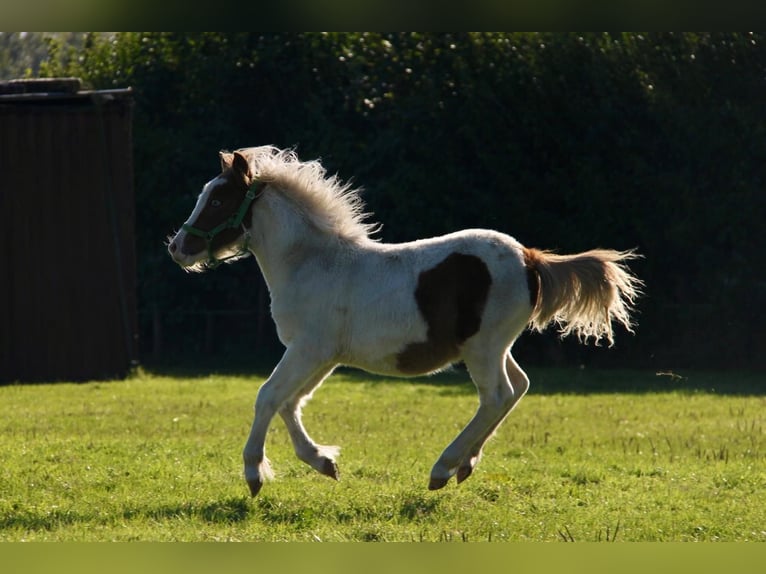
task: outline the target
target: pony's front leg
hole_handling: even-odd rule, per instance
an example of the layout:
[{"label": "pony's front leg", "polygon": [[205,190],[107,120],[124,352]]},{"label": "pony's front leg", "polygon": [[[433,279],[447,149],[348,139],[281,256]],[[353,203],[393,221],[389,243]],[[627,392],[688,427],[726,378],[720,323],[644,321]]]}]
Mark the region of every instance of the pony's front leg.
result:
[{"label": "pony's front leg", "polygon": [[285,424],[292,441],[296,455],[302,461],[308,464],[319,472],[338,481],[339,477],[336,459],[340,449],[336,446],[328,446],[316,444],[307,433],[302,423],[301,416],[301,409],[310,398],[313,392],[333,370],[329,369],[311,380],[292,397],[286,401],[280,409],[279,413]]},{"label": "pony's front leg", "polygon": [[317,373],[324,373],[328,371],[327,363],[316,359],[316,354],[307,349],[291,346],[287,350],[277,366],[268,379],[259,390],[255,405],[255,416],[247,442],[243,450],[244,474],[252,496],[256,496],[260,490],[264,481],[273,477],[269,462],[265,455],[265,444],[266,434],[271,421],[280,408],[311,380],[317,377]]}]

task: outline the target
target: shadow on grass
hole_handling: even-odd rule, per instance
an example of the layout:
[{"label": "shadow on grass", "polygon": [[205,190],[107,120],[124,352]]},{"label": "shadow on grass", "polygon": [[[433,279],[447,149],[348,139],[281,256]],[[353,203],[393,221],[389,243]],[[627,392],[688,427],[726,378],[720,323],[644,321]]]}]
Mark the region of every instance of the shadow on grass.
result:
[{"label": "shadow on grass", "polygon": [[178,504],[164,505],[154,508],[128,508],[114,515],[102,513],[95,510],[91,512],[80,512],[64,509],[42,510],[38,512],[22,509],[0,516],[0,530],[49,531],[76,524],[107,524],[122,520],[146,520],[161,521],[185,519],[199,519],[211,524],[232,524],[242,522],[251,516],[253,508],[248,499],[243,497],[233,497],[218,501],[203,503],[190,502]]},{"label": "shadow on grass", "polygon": [[[700,371],[694,370],[660,371],[644,369],[623,369],[568,367],[528,367],[521,365],[531,380],[529,392],[533,394],[655,393],[668,392],[706,393],[726,395],[766,395],[766,373],[742,371]],[[279,358],[268,356],[245,360],[229,359],[208,359],[149,365],[143,369],[150,374],[192,379],[220,375],[250,377],[264,379],[269,376]],[[347,379],[375,385],[380,384],[415,383],[439,388],[444,394],[475,394],[476,390],[464,365],[458,364],[432,376],[401,378],[371,374],[357,369],[341,367],[335,373]]]},{"label": "shadow on grass", "polygon": [[222,357],[220,358],[192,358],[159,362],[148,362],[141,365],[140,371],[152,375],[191,379],[205,378],[216,375],[259,378],[266,379],[278,362],[278,358],[267,358],[257,357],[251,360],[247,359]]},{"label": "shadow on grass", "polygon": [[165,505],[154,508],[146,508],[128,509],[122,512],[123,519],[146,518],[158,521],[174,519],[199,519],[212,524],[231,524],[244,521],[250,516],[252,509],[248,499],[243,497],[232,497],[223,500],[205,503],[189,502],[178,504]]},{"label": "shadow on grass", "polygon": [[32,512],[23,508],[22,510],[14,510],[0,516],[0,530],[46,531],[52,531],[64,526],[80,523],[90,523],[94,521],[95,515],[90,513],[84,514],[65,509],[56,509],[38,512]]},{"label": "shadow on grass", "polygon": [[[267,524],[287,526],[302,532],[328,519],[328,511],[305,504],[301,501],[265,495],[252,500],[245,497],[233,497],[206,503],[196,502],[127,508],[108,513],[95,509],[83,512],[64,509],[42,510],[19,509],[0,516],[0,530],[13,530],[27,532],[51,532],[73,526],[124,525],[126,521],[139,525],[147,521],[154,523],[203,521],[213,526],[235,525],[250,520]],[[338,523],[376,524],[389,521],[393,518],[404,523],[422,524],[436,520],[442,499],[421,493],[411,493],[403,496],[394,509],[386,505],[379,507],[354,500],[341,510],[336,510],[334,518]],[[376,540],[380,539],[371,525],[359,531],[358,540]]]}]

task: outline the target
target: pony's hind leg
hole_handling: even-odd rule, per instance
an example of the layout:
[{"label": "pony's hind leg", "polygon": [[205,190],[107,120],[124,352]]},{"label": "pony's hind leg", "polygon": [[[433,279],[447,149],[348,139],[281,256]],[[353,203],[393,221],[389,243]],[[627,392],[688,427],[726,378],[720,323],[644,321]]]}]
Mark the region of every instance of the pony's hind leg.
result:
[{"label": "pony's hind leg", "polygon": [[336,446],[317,445],[307,433],[302,423],[301,416],[301,409],[310,398],[313,392],[333,370],[329,369],[325,372],[319,374],[311,380],[292,397],[284,403],[279,412],[286,426],[294,447],[295,452],[298,458],[309,465],[322,474],[338,480],[339,476],[336,460],[340,448]]},{"label": "pony's hind leg", "polygon": [[495,353],[489,354],[485,352],[470,353],[463,357],[479,393],[480,403],[475,415],[461,432],[445,450],[432,468],[429,489],[434,490],[444,487],[454,474],[460,483],[470,475],[480,459],[483,446],[487,440],[525,393],[529,384],[527,377],[513,360],[508,350],[504,349],[500,357]]},{"label": "pony's hind leg", "polygon": [[274,416],[290,398],[294,396],[309,381],[322,379],[331,369],[326,362],[320,361],[305,349],[297,346],[291,346],[287,350],[267,381],[259,389],[255,406],[255,416],[248,439],[243,451],[244,474],[252,496],[258,495],[265,479],[270,479],[272,475],[269,462],[265,455],[265,438],[270,423]]},{"label": "pony's hind leg", "polygon": [[470,449],[467,455],[460,464],[456,473],[456,479],[458,484],[470,476],[473,470],[480,459],[484,445],[521,399],[526,393],[529,387],[529,380],[527,376],[524,372],[518,365],[509,351],[505,358],[505,367],[506,373],[513,391],[511,402],[502,418],[482,435],[478,439]]}]

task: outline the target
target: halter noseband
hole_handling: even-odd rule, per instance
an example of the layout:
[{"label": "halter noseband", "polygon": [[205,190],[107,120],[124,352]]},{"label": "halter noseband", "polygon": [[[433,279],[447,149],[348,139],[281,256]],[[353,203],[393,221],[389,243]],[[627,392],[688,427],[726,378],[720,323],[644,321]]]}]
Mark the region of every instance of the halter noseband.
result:
[{"label": "halter noseband", "polygon": [[[227,260],[239,257],[248,253],[248,246],[251,235],[249,228],[245,227],[242,222],[248,209],[252,202],[265,187],[266,183],[255,180],[248,189],[243,200],[236,213],[231,216],[226,220],[209,231],[204,231],[186,223],[181,226],[186,233],[202,238],[207,242],[208,254],[208,259],[205,265],[210,268],[214,268],[218,266],[223,262]],[[243,243],[237,253],[221,259],[217,259],[213,253],[212,242],[213,238],[223,231],[229,229],[236,229],[242,225],[245,232],[243,238]]]}]

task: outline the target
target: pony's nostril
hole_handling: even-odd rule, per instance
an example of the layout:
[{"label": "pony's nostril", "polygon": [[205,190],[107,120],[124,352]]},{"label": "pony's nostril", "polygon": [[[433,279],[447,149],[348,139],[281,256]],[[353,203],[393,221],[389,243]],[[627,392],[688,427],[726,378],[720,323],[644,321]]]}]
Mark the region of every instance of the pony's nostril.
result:
[{"label": "pony's nostril", "polygon": [[177,250],[177,245],[174,241],[169,244],[168,249],[171,254],[174,254]]}]

